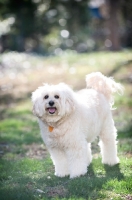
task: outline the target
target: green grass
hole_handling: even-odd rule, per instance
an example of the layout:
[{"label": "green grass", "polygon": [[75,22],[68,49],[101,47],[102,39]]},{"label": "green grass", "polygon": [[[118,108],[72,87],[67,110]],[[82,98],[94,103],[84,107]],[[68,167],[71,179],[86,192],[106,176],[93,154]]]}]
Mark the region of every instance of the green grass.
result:
[{"label": "green grass", "polygon": [[121,164],[116,166],[112,167],[105,166],[101,164],[101,158],[93,159],[92,163],[89,167],[87,175],[79,178],[74,179],[64,178],[58,178],[53,175],[54,171],[52,164],[48,157],[40,161],[32,159],[24,158],[22,159],[18,159],[11,162],[3,159],[0,165],[1,173],[1,185],[0,189],[1,199],[4,200],[11,199],[9,200],[20,199],[66,199],[111,199],[109,198],[118,199],[123,199],[123,197],[129,194],[132,194],[132,181],[131,177],[132,175],[131,168],[132,164],[132,160],[126,160],[126,158],[121,158]]},{"label": "green grass", "polygon": [[[82,79],[84,79],[84,74],[93,71],[100,70],[106,74],[115,69],[113,76],[125,85],[125,92],[124,96],[116,96],[116,104],[117,110],[113,111],[115,121],[118,131],[118,152],[120,159],[120,164],[110,167],[101,163],[101,158],[99,152],[99,148],[97,145],[97,141],[92,145],[93,155],[93,159],[92,163],[88,168],[87,174],[78,178],[73,179],[69,179],[69,177],[59,178],[54,175],[54,166],[40,136],[37,120],[32,113],[32,106],[30,100],[26,98],[22,100],[12,102],[8,105],[3,103],[0,108],[1,111],[0,132],[0,200],[45,200],[52,199],[56,200],[60,199],[65,200],[110,200],[112,199],[117,200],[132,199],[132,125],[131,127],[132,111],[131,86],[130,82],[125,82],[123,78],[129,76],[132,67],[131,64],[128,66],[117,70],[119,64],[130,59],[131,51],[126,52],[108,53],[96,53],[77,55],[70,54],[60,57],[48,58],[44,60],[41,58],[39,62],[43,61],[48,64],[54,65],[55,70],[63,62],[67,62],[70,66],[75,68],[76,73],[70,74],[69,75],[67,70],[62,76],[66,82],[72,84],[74,89],[79,89],[82,85]],[[109,69],[105,67],[105,62],[109,64]],[[58,75],[54,74],[53,79],[57,79]],[[30,75],[32,81],[35,73]],[[111,64],[107,61],[111,59]],[[18,85],[19,88],[22,85]]]}]

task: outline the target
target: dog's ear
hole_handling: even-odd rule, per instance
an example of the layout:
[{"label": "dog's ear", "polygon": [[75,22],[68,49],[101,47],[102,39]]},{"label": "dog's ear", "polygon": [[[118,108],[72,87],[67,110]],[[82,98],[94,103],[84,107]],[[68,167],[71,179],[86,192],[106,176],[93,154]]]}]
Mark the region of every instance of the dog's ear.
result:
[{"label": "dog's ear", "polygon": [[32,110],[33,114],[39,118],[41,118],[43,114],[42,105],[41,107],[41,102],[38,101],[40,100],[36,100],[33,104],[33,109]]},{"label": "dog's ear", "polygon": [[65,111],[66,114],[70,114],[75,108],[75,100],[74,95],[72,90],[69,86],[65,85],[64,93],[64,97]]},{"label": "dog's ear", "polygon": [[32,97],[31,98],[33,103],[33,107],[32,111],[34,115],[40,118],[41,117],[42,117],[44,110],[43,112],[43,107],[42,103],[44,103],[42,101],[41,94],[38,88],[36,91],[32,93]]},{"label": "dog's ear", "polygon": [[62,108],[61,112],[62,110],[62,115],[65,114],[70,114],[75,108],[75,101],[74,94],[72,90],[68,85],[64,83],[60,83],[59,86],[60,90],[61,89],[63,99],[62,97]]},{"label": "dog's ear", "polygon": [[72,95],[71,94],[67,94],[65,101],[65,110],[66,108],[65,112],[68,114],[70,114],[75,108],[74,100]]}]

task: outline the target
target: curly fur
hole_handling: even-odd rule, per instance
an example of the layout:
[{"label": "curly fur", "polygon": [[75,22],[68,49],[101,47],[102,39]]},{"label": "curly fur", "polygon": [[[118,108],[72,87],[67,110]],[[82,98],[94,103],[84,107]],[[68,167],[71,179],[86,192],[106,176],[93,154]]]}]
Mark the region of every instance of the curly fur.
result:
[{"label": "curly fur", "polygon": [[[55,175],[62,177],[70,175],[70,178],[79,177],[77,176],[83,175],[87,172],[87,168],[91,162],[92,158],[90,144],[99,135],[100,141],[99,145],[101,149],[102,159],[102,163],[111,165],[115,165],[119,162],[119,158],[117,156],[117,149],[116,140],[117,132],[112,117],[111,110],[111,106],[113,103],[113,93],[118,92],[122,92],[123,90],[122,86],[118,83],[115,82],[112,78],[108,78],[99,72],[95,72],[97,73],[92,73],[86,76],[86,80],[87,88],[75,93],[70,87],[63,83],[56,85],[50,85],[46,84],[43,86],[38,88],[32,95],[33,108],[33,112],[38,118],[40,128],[42,137],[44,141],[51,156],[51,158],[55,167]],[[53,129],[50,133],[49,126],[53,127]],[[54,105],[50,106],[51,102]]]}]

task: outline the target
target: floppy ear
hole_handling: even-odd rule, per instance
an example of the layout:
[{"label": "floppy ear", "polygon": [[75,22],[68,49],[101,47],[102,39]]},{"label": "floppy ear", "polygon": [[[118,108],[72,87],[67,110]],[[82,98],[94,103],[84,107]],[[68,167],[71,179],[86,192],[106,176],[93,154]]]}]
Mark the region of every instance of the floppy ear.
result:
[{"label": "floppy ear", "polygon": [[41,89],[37,89],[36,91],[32,93],[32,98],[31,96],[33,104],[33,109],[32,110],[34,115],[40,118],[41,117],[42,117],[44,111],[43,110],[43,103],[41,98],[41,94],[39,90]]},{"label": "floppy ear", "polygon": [[33,104],[33,109],[32,110],[33,114],[39,118],[41,118],[43,114],[43,111],[41,102],[38,100],[36,100]]},{"label": "floppy ear", "polygon": [[69,114],[75,109],[74,100],[73,98],[70,94],[66,96],[65,104],[65,108],[66,110],[64,111],[68,114]]},{"label": "floppy ear", "polygon": [[62,107],[61,112],[62,110],[62,115],[65,114],[70,114],[75,108],[75,101],[72,89],[66,84],[64,83],[59,83],[59,87],[61,92],[62,92],[63,99],[62,100]]}]

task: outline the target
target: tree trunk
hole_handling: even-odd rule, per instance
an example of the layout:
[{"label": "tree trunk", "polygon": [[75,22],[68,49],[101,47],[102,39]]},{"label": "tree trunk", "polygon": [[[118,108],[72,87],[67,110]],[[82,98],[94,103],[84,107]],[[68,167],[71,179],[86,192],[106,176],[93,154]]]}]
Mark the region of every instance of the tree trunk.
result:
[{"label": "tree trunk", "polygon": [[108,0],[110,12],[110,18],[108,23],[109,23],[108,27],[109,26],[110,33],[109,38],[112,44],[111,48],[110,49],[114,51],[120,50],[121,48],[120,38],[119,23],[119,12],[120,4],[120,0]]}]

